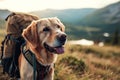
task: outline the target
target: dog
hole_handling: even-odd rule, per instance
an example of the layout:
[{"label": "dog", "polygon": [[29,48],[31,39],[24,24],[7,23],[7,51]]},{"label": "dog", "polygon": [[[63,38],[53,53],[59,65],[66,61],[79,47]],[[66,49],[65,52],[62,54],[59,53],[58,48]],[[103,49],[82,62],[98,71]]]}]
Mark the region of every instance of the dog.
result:
[{"label": "dog", "polygon": [[[46,66],[50,66],[49,69],[44,77],[41,78],[43,79],[36,78],[39,80],[53,80],[54,72],[54,63],[55,63],[57,59],[57,55],[60,54],[64,53],[64,45],[66,41],[67,36],[65,32],[65,27],[61,21],[56,17],[51,17],[53,18],[45,18],[33,21],[32,22],[25,30],[24,28],[22,35],[26,42],[26,48],[30,50],[35,56],[36,59],[38,63],[45,67]],[[21,80],[33,80],[33,71],[34,71],[32,66],[30,64],[25,58],[23,54],[22,53],[19,57],[19,64],[20,76]],[[39,71],[37,71],[36,77],[39,76],[37,72],[41,72]],[[43,73],[42,71],[41,73]]]}]

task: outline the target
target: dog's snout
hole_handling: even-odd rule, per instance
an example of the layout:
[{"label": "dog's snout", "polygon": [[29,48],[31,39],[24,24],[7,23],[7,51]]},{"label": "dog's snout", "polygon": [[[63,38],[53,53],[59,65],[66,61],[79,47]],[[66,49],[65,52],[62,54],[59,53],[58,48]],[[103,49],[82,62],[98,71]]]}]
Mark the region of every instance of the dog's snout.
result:
[{"label": "dog's snout", "polygon": [[63,46],[64,45],[66,40],[67,35],[65,34],[61,34],[63,35],[59,35],[57,38],[60,42]]}]

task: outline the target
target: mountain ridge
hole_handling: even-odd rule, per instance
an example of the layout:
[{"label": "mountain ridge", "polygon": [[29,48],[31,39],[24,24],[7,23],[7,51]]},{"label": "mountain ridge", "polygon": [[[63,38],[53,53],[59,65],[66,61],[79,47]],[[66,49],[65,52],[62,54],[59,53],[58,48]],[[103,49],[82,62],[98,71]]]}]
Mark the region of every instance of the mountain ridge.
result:
[{"label": "mountain ridge", "polygon": [[81,9],[64,9],[62,10],[48,9],[40,11],[35,11],[30,13],[37,15],[42,18],[47,17],[56,17],[60,18],[63,22],[68,23],[77,24],[78,22],[78,20],[83,19],[81,18],[95,11],[97,9],[91,8],[85,8]]},{"label": "mountain ridge", "polygon": [[109,33],[111,38],[111,36],[112,36],[116,29],[119,29],[120,23],[120,2],[112,4],[111,4],[103,8],[99,9],[90,8],[80,9],[69,9],[61,10],[49,9],[37,11],[31,12],[29,13],[32,14],[39,16],[40,18],[49,17],[56,17],[60,18],[61,21],[65,24],[66,28],[66,33],[67,33],[69,37],[67,38],[72,39],[79,39],[83,38],[97,40],[101,39],[102,40],[104,36],[102,35],[105,33]]}]

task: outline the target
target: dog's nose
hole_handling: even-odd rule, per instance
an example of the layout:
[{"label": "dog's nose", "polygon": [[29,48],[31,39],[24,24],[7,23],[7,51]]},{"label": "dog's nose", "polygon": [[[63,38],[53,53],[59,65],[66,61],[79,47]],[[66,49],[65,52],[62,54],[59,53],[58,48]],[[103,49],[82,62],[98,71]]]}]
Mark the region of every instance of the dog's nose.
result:
[{"label": "dog's nose", "polygon": [[65,44],[67,35],[65,34],[61,34],[63,35],[59,35],[57,38],[60,42],[63,46]]}]

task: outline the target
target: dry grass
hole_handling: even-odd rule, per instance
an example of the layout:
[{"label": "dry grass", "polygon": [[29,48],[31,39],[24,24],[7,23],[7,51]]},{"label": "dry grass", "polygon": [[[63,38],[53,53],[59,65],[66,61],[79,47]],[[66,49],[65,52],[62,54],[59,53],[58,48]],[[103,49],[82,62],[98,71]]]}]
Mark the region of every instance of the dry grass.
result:
[{"label": "dry grass", "polygon": [[3,39],[5,35],[5,29],[0,29],[0,44]]},{"label": "dry grass", "polygon": [[[104,46],[104,47],[99,47],[100,46],[94,45],[94,46],[79,46],[79,45],[69,45],[70,44],[66,45],[66,53],[60,56],[59,56],[58,62],[57,62],[57,68],[56,68],[57,71],[56,74],[61,74],[65,76],[66,75],[66,77],[68,77],[68,78],[62,79],[62,80],[71,80],[71,79],[69,79],[69,77],[71,77],[75,79],[72,79],[72,80],[76,80],[77,77],[77,80],[120,80],[120,67],[119,66],[120,66],[120,58],[119,57],[120,57],[120,49],[119,49],[120,47],[116,47],[116,46]],[[80,66],[82,66],[83,67],[83,65],[85,65],[85,68],[83,68],[83,70],[75,69],[76,65],[79,65],[81,62],[78,63],[76,63],[76,65],[73,65],[73,67],[71,67],[71,65],[70,65],[72,63],[71,60],[72,60],[72,58],[70,58],[68,60],[64,58],[70,57],[69,56],[72,56],[75,60],[74,61],[76,62],[76,59],[77,61],[82,60],[82,63],[85,63],[82,65],[79,66],[79,67],[76,68],[80,68]],[[57,75],[57,76],[55,80],[61,80],[60,78],[63,78],[62,76]],[[63,62],[61,62],[61,60],[64,61],[64,63]],[[62,73],[61,73],[61,69],[64,69],[62,70]],[[70,76],[68,76],[68,71]],[[67,71],[66,71],[66,68],[67,68]],[[59,73],[59,70],[60,70],[60,73]],[[63,65],[64,67],[62,67]],[[68,64],[66,65],[66,64]],[[60,68],[58,69],[58,68]],[[70,62],[71,62],[71,63]],[[61,64],[62,64],[62,65]],[[61,65],[61,66],[60,65]],[[67,75],[66,74],[67,74]],[[72,77],[73,76],[73,77]]]},{"label": "dry grass", "polygon": [[[112,46],[108,46],[100,47],[96,45],[92,46],[88,46],[72,45],[68,44],[65,47],[66,49],[65,53],[61,55],[59,55],[57,62],[55,65],[55,80],[120,80],[120,47]],[[0,74],[0,80],[8,80],[9,78],[5,75]],[[1,68],[0,70],[1,72]]]}]

